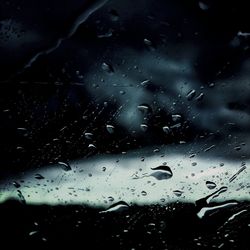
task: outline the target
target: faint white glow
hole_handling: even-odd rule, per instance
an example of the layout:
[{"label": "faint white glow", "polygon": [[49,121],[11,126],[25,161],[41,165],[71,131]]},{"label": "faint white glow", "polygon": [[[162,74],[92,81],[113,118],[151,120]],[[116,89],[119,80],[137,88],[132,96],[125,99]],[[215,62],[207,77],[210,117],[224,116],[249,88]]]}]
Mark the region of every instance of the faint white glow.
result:
[{"label": "faint white glow", "polygon": [[[237,172],[241,164],[240,161],[223,160],[224,166],[219,166],[223,159],[217,158],[210,158],[197,155],[193,158],[189,158],[189,155],[180,151],[170,153],[169,148],[166,148],[165,157],[150,154],[144,151],[131,152],[125,155],[104,156],[94,157],[90,159],[77,161],[70,163],[72,171],[65,172],[57,165],[46,167],[36,172],[34,170],[26,172],[22,178],[18,177],[9,180],[0,186],[1,192],[1,201],[11,198],[17,198],[18,194],[12,182],[24,180],[19,189],[25,198],[27,203],[35,203],[64,204],[65,202],[75,204],[84,204],[107,207],[119,201],[124,201],[129,204],[133,203],[138,204],[154,204],[158,203],[163,204],[160,199],[165,199],[165,204],[176,201],[193,202],[210,194],[215,190],[209,190],[206,186],[206,181],[214,181],[219,189],[222,186],[227,186],[228,190],[214,199],[215,201],[238,200],[249,200],[249,192],[247,185],[243,186],[239,183],[248,183],[250,173],[247,167],[233,182],[229,183],[229,178]],[[153,172],[152,167],[156,167],[163,164],[165,161],[173,173],[173,177],[167,180],[157,180],[153,176],[147,176]],[[38,173],[45,177],[43,180],[38,180],[33,177]],[[182,193],[179,198],[172,192],[179,189]],[[145,156],[145,160],[141,161],[141,156]],[[146,191],[147,195],[142,195],[142,191]],[[196,161],[196,166],[191,163]],[[112,197],[112,202],[107,198]],[[140,178],[134,179],[135,175]]]}]

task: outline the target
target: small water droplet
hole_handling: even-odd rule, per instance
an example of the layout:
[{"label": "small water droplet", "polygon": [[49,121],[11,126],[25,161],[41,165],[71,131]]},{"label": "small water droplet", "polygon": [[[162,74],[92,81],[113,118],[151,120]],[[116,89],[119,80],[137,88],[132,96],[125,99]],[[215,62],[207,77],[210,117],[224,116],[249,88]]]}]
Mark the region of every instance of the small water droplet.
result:
[{"label": "small water droplet", "polygon": [[200,9],[206,11],[209,9],[209,5],[208,5],[205,3],[201,1],[200,0],[199,5]]},{"label": "small water droplet", "polygon": [[178,190],[174,190],[173,193],[178,197],[180,197],[182,195],[183,191]]},{"label": "small water droplet", "polygon": [[114,126],[112,125],[106,125],[106,128],[109,133],[112,134],[114,133]]},{"label": "small water droplet", "polygon": [[148,125],[144,124],[141,124],[140,127],[143,132],[146,132],[148,129]]},{"label": "small water droplet", "polygon": [[235,179],[236,179],[239,174],[247,168],[245,167],[247,166],[243,165],[242,166],[231,178],[230,176],[229,182],[231,182]]},{"label": "small water droplet", "polygon": [[109,11],[110,17],[110,19],[115,22],[119,20],[119,16],[118,12],[114,9],[112,9]]},{"label": "small water droplet", "polygon": [[19,199],[20,199],[21,203],[26,204],[26,201],[21,191],[19,190],[17,190]]},{"label": "small water droplet", "polygon": [[29,236],[32,236],[38,233],[38,231],[31,231],[29,234]]},{"label": "small water droplet", "polygon": [[14,181],[13,182],[12,184],[17,188],[19,188],[21,186],[18,182]]},{"label": "small water droplet", "polygon": [[35,178],[39,180],[41,180],[45,178],[40,174],[35,174]]},{"label": "small water droplet", "polygon": [[169,134],[170,132],[170,128],[167,126],[165,126],[161,129],[163,129],[164,133]]},{"label": "small water droplet", "polygon": [[215,145],[211,145],[211,146],[205,149],[204,148],[204,152],[208,152],[209,151],[215,147]]},{"label": "small water droplet", "polygon": [[181,120],[181,115],[177,114],[173,114],[175,115],[172,115],[172,118],[173,122],[177,122]]},{"label": "small water droplet", "polygon": [[96,149],[96,146],[93,144],[89,144],[88,147],[90,149]]},{"label": "small water droplet", "polygon": [[114,201],[114,198],[111,196],[109,196],[108,199],[111,203],[112,202]]},{"label": "small water droplet", "polygon": [[203,99],[204,95],[204,93],[200,93],[196,98],[197,101],[201,101]]},{"label": "small water droplet", "polygon": [[210,181],[206,181],[206,185],[208,189],[213,189],[217,186],[216,185],[214,182]]},{"label": "small water droplet", "polygon": [[234,149],[237,151],[241,150],[241,147],[240,146],[236,146]]},{"label": "small water droplet", "polygon": [[138,110],[142,112],[143,113],[147,113],[151,110],[150,109],[149,105],[145,104],[142,104],[137,106]]},{"label": "small water droplet", "polygon": [[187,100],[190,101],[193,99],[196,94],[196,91],[194,90],[192,90],[189,92],[188,93],[186,96]]},{"label": "small water droplet", "polygon": [[148,46],[152,46],[153,45],[151,40],[150,40],[146,38],[144,40],[144,44]]},{"label": "small water droplet", "polygon": [[152,81],[149,80],[145,80],[140,83],[141,85],[141,86],[145,87]]},{"label": "small water droplet", "polygon": [[84,134],[86,139],[91,140],[93,138],[93,134],[88,132],[87,132]]},{"label": "small water droplet", "polygon": [[108,73],[113,73],[114,71],[114,70],[111,64],[110,64],[103,62],[102,65],[102,69]]},{"label": "small water droplet", "polygon": [[58,162],[58,163],[64,171],[68,171],[72,170],[70,165],[69,164],[69,163],[62,162]]}]

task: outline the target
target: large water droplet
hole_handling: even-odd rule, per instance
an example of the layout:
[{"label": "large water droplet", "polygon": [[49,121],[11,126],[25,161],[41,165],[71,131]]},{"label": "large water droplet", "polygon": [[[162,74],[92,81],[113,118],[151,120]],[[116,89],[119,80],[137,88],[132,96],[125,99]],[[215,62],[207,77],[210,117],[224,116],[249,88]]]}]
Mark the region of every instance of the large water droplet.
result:
[{"label": "large water droplet", "polygon": [[197,215],[201,220],[207,213],[208,212],[209,212],[219,209],[235,205],[239,204],[236,202],[228,202],[220,205],[217,205],[209,207],[203,207],[197,214]]},{"label": "large water droplet", "polygon": [[156,178],[157,180],[161,180],[170,179],[173,175],[172,171],[171,171],[170,167],[169,167],[165,165],[162,165],[154,168],[150,168],[156,172],[151,173],[150,176],[152,176]]},{"label": "large water droplet", "polygon": [[121,212],[126,210],[129,209],[129,205],[125,202],[123,201],[119,201],[121,202],[118,202],[110,206],[107,210],[99,212],[102,213],[117,212]]},{"label": "large water droplet", "polygon": [[228,188],[225,186],[222,187],[216,191],[209,195],[205,197],[200,199],[195,202],[197,206],[199,206],[203,207],[208,204],[215,198],[217,197],[222,193],[226,192]]},{"label": "large water droplet", "polygon": [[205,149],[204,148],[204,152],[208,152],[209,151],[215,147],[215,145],[211,145],[211,146]]}]

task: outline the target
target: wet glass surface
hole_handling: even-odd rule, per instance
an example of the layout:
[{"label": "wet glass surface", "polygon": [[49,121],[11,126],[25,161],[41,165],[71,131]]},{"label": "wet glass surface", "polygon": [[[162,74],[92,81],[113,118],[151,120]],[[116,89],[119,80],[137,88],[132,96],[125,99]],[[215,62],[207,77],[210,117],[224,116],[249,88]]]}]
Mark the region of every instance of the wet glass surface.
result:
[{"label": "wet glass surface", "polygon": [[13,242],[49,245],[80,244],[87,249],[103,248],[132,249],[249,249],[250,218],[249,214],[250,184],[249,180],[250,105],[249,56],[250,34],[247,4],[243,1],[168,1],[164,0],[112,1],[56,1],[9,0],[0,2],[0,67],[0,148],[1,156],[0,179],[0,215],[3,232],[2,237],[10,246]]}]

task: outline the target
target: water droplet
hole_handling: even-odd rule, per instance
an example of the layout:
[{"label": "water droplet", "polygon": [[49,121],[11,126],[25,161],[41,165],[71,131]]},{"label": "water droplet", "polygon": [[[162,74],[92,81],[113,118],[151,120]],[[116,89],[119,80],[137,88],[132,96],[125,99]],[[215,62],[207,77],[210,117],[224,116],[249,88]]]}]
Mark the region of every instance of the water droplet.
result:
[{"label": "water droplet", "polygon": [[241,150],[241,147],[240,146],[236,146],[234,149],[237,151]]},{"label": "water droplet", "polygon": [[72,170],[70,165],[69,164],[69,163],[62,162],[58,162],[58,163],[64,171],[68,171]]},{"label": "water droplet", "polygon": [[249,211],[246,209],[244,209],[234,214],[228,218],[227,222],[234,220],[236,217],[243,213]]},{"label": "water droplet", "polygon": [[84,134],[86,139],[91,140],[93,136],[93,134],[88,132],[87,132]]},{"label": "water droplet", "polygon": [[111,203],[112,202],[114,201],[114,198],[111,196],[109,196],[108,199]]},{"label": "water droplet", "polygon": [[113,30],[111,29],[106,32],[101,34],[99,34],[96,36],[99,38],[107,38],[112,37],[113,33]]},{"label": "water droplet", "polygon": [[104,213],[115,212],[121,212],[129,209],[129,205],[125,202],[124,201],[120,201],[110,206],[107,210],[103,211],[98,212],[100,213]]},{"label": "water droplet", "polygon": [[209,9],[209,5],[208,5],[205,3],[200,1],[199,4],[200,9],[206,11]]},{"label": "water droplet", "polygon": [[149,105],[145,104],[142,104],[137,106],[138,110],[142,112],[143,113],[147,113],[151,110],[150,109]]},{"label": "water droplet", "polygon": [[172,118],[173,122],[177,122],[181,120],[181,115],[177,114],[173,114],[175,115],[172,115]]},{"label": "water droplet", "polygon": [[208,189],[213,189],[217,186],[216,185],[215,183],[210,181],[206,181],[206,185]]},{"label": "water droplet", "polygon": [[178,190],[174,190],[173,193],[178,197],[180,197],[182,195],[183,191]]},{"label": "water droplet", "polygon": [[19,188],[21,186],[18,182],[14,181],[13,182],[12,184],[17,188]]},{"label": "water droplet", "polygon": [[211,145],[211,146],[205,149],[204,148],[204,152],[208,152],[209,151],[215,147],[215,145]]},{"label": "water droplet", "polygon": [[196,98],[197,101],[201,101],[203,99],[204,95],[204,93],[200,93]]},{"label": "water droplet", "polygon": [[110,64],[103,62],[102,65],[102,69],[108,73],[113,73],[114,71],[114,70],[111,64]]},{"label": "water droplet", "polygon": [[216,191],[209,195],[205,197],[200,199],[195,202],[197,206],[199,206],[203,207],[208,204],[215,198],[217,197],[222,193],[226,192],[228,188],[225,186],[222,187]]},{"label": "water droplet", "polygon": [[229,182],[231,182],[235,179],[236,179],[239,174],[246,169],[246,167],[244,164],[231,178],[230,176]]},{"label": "water droplet", "polygon": [[119,16],[118,12],[114,9],[111,9],[109,12],[111,20],[115,22],[119,20]]},{"label": "water droplet", "polygon": [[96,149],[96,146],[93,144],[89,144],[88,147],[90,149]]},{"label": "water droplet", "polygon": [[193,99],[196,94],[196,91],[194,90],[192,90],[189,92],[188,93],[186,96],[187,100],[190,101]]},{"label": "water droplet", "polygon": [[40,174],[35,174],[35,178],[39,180],[41,180],[45,178]]},{"label": "water droplet", "polygon": [[170,132],[170,128],[167,126],[165,126],[161,129],[163,129],[164,133],[169,134]]},{"label": "water droplet", "polygon": [[146,37],[144,40],[144,44],[148,46],[152,46],[153,44],[151,43],[153,42],[148,39]]},{"label": "water droplet", "polygon": [[114,126],[112,125],[106,125],[106,128],[109,133],[112,134],[114,133]]},{"label": "water droplet", "polygon": [[148,128],[148,125],[144,124],[141,124],[140,127],[143,132],[146,132]]},{"label": "water droplet", "polygon": [[148,85],[151,81],[149,80],[145,80],[140,83],[142,87],[143,86],[144,87]]},{"label": "water droplet", "polygon": [[26,204],[26,201],[21,191],[19,190],[17,190],[19,199],[20,199],[21,203]]},{"label": "water droplet", "polygon": [[171,171],[170,167],[169,167],[165,165],[163,165],[153,168],[150,169],[156,171],[149,175],[154,177],[158,180],[162,180],[171,178],[173,175],[172,171]]},{"label": "water droplet", "polygon": [[29,236],[32,236],[38,233],[38,231],[31,231],[29,234]]},{"label": "water droplet", "polygon": [[235,205],[239,204],[236,202],[228,202],[220,205],[217,205],[209,207],[205,207],[201,208],[201,209],[197,214],[197,215],[201,220],[207,213],[208,212],[209,212],[219,209]]}]

